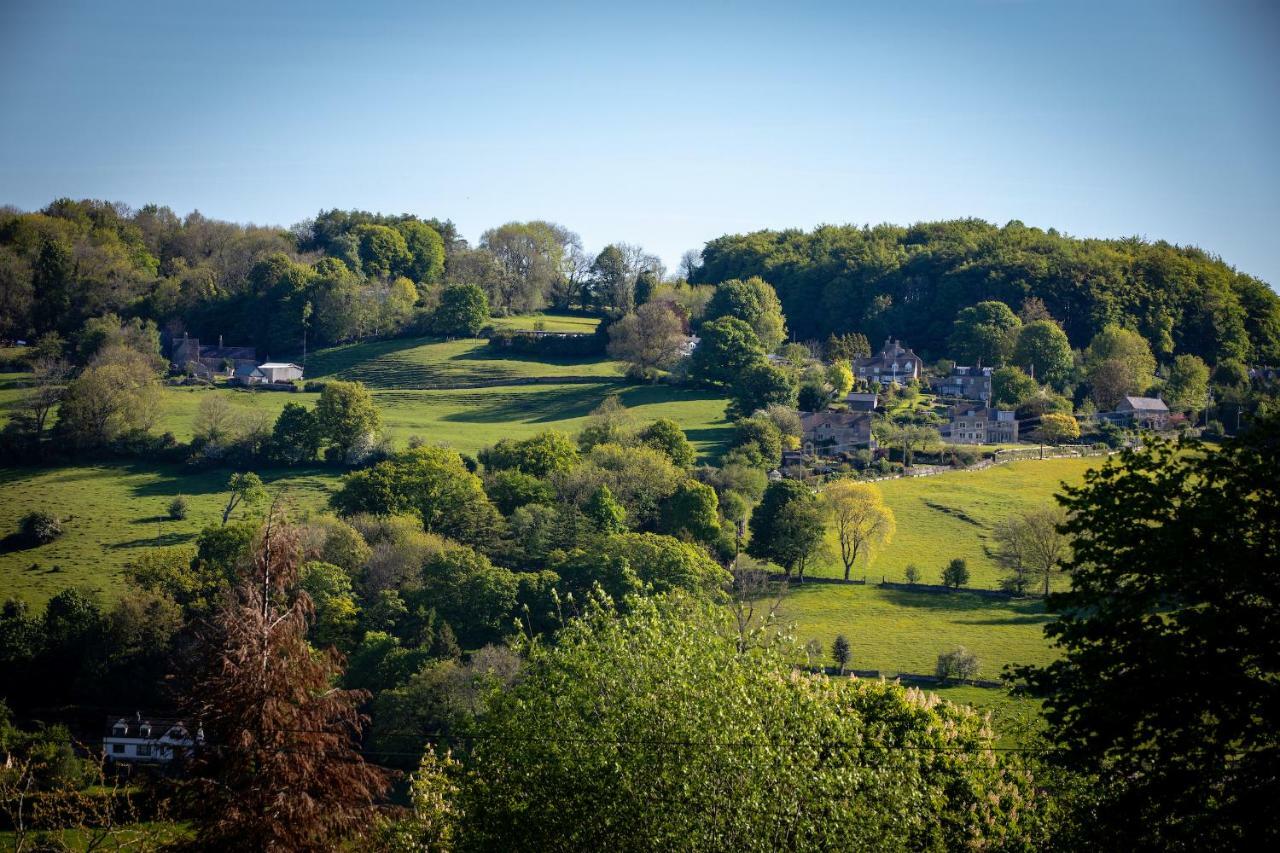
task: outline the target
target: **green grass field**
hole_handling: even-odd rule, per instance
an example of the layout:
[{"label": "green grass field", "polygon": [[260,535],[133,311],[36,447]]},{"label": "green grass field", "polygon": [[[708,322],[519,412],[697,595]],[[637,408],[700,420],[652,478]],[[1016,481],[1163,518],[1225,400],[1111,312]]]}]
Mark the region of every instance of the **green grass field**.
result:
[{"label": "green grass field", "polygon": [[[591,410],[612,394],[617,394],[640,425],[664,416],[681,424],[691,442],[704,458],[719,454],[730,437],[731,427],[724,418],[725,400],[708,392],[661,385],[637,385],[605,380],[589,383],[518,385],[452,390],[375,390],[373,394],[382,417],[385,432],[402,447],[410,436],[418,436],[431,443],[445,443],[460,451],[473,453],[505,437],[522,438],[549,429],[572,433],[580,429]],[[273,419],[287,402],[315,405],[316,394],[182,387],[166,388],[164,411],[158,430],[173,432],[179,441],[189,441],[201,400],[211,394],[225,395],[237,405],[262,412]]]},{"label": "green grass field", "polygon": [[1042,633],[1042,625],[1049,620],[1040,601],[998,601],[963,593],[949,594],[895,591],[874,586],[838,586],[814,584],[793,586],[784,600],[779,615],[784,622],[794,623],[794,635],[801,645],[811,639],[819,640],[827,657],[836,634],[844,634],[852,646],[851,668],[874,669],[890,674],[901,672],[932,674],[938,654],[960,644],[979,656],[980,664],[979,678],[996,679],[1005,663],[1043,663],[1054,657]]},{"label": "green grass field", "polygon": [[317,351],[307,359],[306,378],[320,380],[331,378],[358,380],[375,389],[412,390],[455,387],[466,384],[499,383],[535,379],[569,379],[583,381],[621,378],[625,368],[620,362],[604,359],[539,359],[527,356],[507,355],[490,349],[484,339],[473,338],[442,341],[432,338],[404,338],[346,345]]},{"label": "green grass field", "polygon": [[540,323],[543,331],[590,333],[595,331],[601,320],[599,317],[568,314],[539,312],[505,317],[494,317],[491,324],[496,328],[520,330],[534,330],[539,328]]},{"label": "green grass field", "polygon": [[[50,510],[64,518],[64,534],[52,543],[32,548],[10,535],[0,541],[0,587],[4,597],[15,596],[37,606],[61,590],[74,586],[96,591],[109,602],[122,592],[121,571],[134,555],[151,546],[191,544],[202,527],[220,522],[228,474],[227,470],[194,470],[180,466],[155,467],[135,463],[26,470],[0,470],[0,490],[6,499],[0,503],[0,531],[16,531],[21,515],[35,509]],[[313,469],[286,473],[268,471],[262,477],[274,494],[283,489],[300,514],[320,509],[338,482],[333,471]],[[171,521],[166,518],[167,506],[178,493],[189,499],[189,516],[183,521]]]},{"label": "green grass field", "polygon": [[[996,589],[1002,573],[990,557],[992,526],[1021,509],[1051,502],[1063,482],[1073,485],[1081,483],[1087,469],[1103,465],[1104,457],[1025,460],[976,471],[959,470],[934,476],[892,480],[876,483],[895,514],[898,529],[892,542],[874,556],[869,566],[864,558],[854,569],[853,576],[902,582],[907,564],[915,564],[922,572],[921,583],[939,583],[941,570],[952,557],[965,558],[971,574],[970,587]],[[833,536],[826,555],[811,572],[819,576],[843,576],[843,568]]]}]

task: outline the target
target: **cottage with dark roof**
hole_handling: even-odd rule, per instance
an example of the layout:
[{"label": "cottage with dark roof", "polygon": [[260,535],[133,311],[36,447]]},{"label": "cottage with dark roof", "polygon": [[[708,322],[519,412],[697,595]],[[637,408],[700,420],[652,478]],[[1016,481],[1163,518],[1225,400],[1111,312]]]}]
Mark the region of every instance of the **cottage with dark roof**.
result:
[{"label": "cottage with dark roof", "polygon": [[993,369],[989,367],[976,367],[955,365],[948,376],[936,378],[931,383],[934,392],[940,396],[989,402],[992,395],[992,379]]},{"label": "cottage with dark roof", "polygon": [[1113,420],[1120,420],[1127,423],[1131,426],[1156,430],[1164,430],[1169,426],[1170,412],[1164,401],[1158,398],[1130,396],[1125,396],[1116,407]]},{"label": "cottage with dark roof", "polygon": [[886,385],[897,383],[903,384],[919,378],[921,370],[921,362],[914,352],[896,340],[887,339],[880,353],[867,357],[854,359],[852,365],[855,376],[865,382]]}]

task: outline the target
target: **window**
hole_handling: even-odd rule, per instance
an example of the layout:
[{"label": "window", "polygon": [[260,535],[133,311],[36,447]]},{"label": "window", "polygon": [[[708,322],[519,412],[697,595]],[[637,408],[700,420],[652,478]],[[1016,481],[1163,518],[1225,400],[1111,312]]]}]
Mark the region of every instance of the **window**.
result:
[{"label": "window", "polygon": [[121,754],[125,752],[125,746],[122,744],[112,744],[112,754]]},{"label": "window", "polygon": [[137,755],[142,756],[150,756],[152,753],[152,745],[147,744],[137,746]]}]

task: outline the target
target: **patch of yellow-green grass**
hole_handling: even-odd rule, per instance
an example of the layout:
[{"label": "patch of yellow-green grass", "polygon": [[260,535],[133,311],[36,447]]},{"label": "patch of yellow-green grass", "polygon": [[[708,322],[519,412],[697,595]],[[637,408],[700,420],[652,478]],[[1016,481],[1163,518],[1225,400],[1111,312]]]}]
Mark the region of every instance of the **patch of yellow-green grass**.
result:
[{"label": "patch of yellow-green grass", "polygon": [[1044,729],[1040,700],[1012,696],[1005,688],[987,688],[964,685],[927,688],[927,691],[956,704],[967,705],[978,711],[989,715],[992,727],[997,737],[997,746],[1008,747],[1027,745],[1030,738]]},{"label": "patch of yellow-green grass", "polygon": [[[191,830],[182,824],[165,822],[148,822],[136,824],[127,824],[102,830],[77,827],[65,829],[48,830],[30,833],[24,840],[27,849],[54,849],[72,851],[102,851],[106,853],[157,849],[162,845],[190,839]],[[9,850],[18,848],[18,835],[11,831],[1,831],[0,836],[0,849]],[[32,843],[36,839],[40,840],[39,844]]]},{"label": "patch of yellow-green grass", "polygon": [[[124,589],[121,573],[126,564],[146,547],[193,544],[201,528],[221,521],[228,470],[196,470],[183,466],[151,466],[137,462],[43,469],[0,469],[0,534],[0,585],[5,597],[16,596],[38,606],[57,592],[75,586],[99,592],[105,601],[113,600]],[[283,490],[299,514],[320,510],[338,484],[336,470],[318,469],[266,472],[262,476],[273,495]],[[15,535],[20,518],[31,510],[47,510],[63,518],[63,535],[49,544],[31,547]],[[180,493],[189,500],[189,512],[186,520],[169,520],[166,514],[169,503]]]},{"label": "patch of yellow-green grass", "polygon": [[[572,433],[579,430],[592,409],[613,393],[618,395],[640,425],[658,418],[669,418],[680,424],[699,453],[707,458],[722,451],[730,436],[730,426],[724,418],[725,399],[703,391],[660,385],[634,385],[619,381],[590,383],[518,385],[454,390],[373,390],[373,395],[387,434],[402,447],[412,435],[431,443],[444,443],[471,454],[504,438],[523,438],[548,429]],[[287,402],[313,406],[317,394],[183,387],[165,390],[163,415],[158,430],[173,432],[178,441],[189,441],[201,401],[211,395],[225,395],[233,404],[274,419]]]},{"label": "patch of yellow-green grass", "polygon": [[518,355],[491,349],[484,339],[472,338],[443,341],[433,338],[404,338],[347,345],[320,350],[309,357],[306,367],[306,378],[321,380],[329,378],[361,381],[371,388],[402,390],[440,389],[480,383],[500,383],[533,379],[616,379],[624,375],[625,369],[621,362],[605,359],[556,359]]},{"label": "patch of yellow-green grass", "polygon": [[568,332],[589,333],[594,332],[600,322],[601,317],[551,312],[538,312],[536,313],[493,318],[492,323],[495,328],[504,328],[518,330],[540,330],[552,332]]},{"label": "patch of yellow-green grass", "polygon": [[934,593],[897,591],[873,586],[793,585],[783,601],[780,613],[782,621],[794,624],[794,636],[801,645],[814,638],[821,644],[828,659],[835,635],[844,633],[852,648],[851,668],[873,669],[890,674],[901,672],[933,674],[938,654],[960,645],[977,654],[980,664],[979,679],[996,679],[1006,664],[1050,662],[1055,656],[1041,630],[1049,618],[1039,601],[994,600],[967,593]]},{"label": "patch of yellow-green grass", "polygon": [[0,424],[7,422],[19,405],[21,401],[28,393],[28,389],[32,378],[32,374],[20,372],[16,373],[0,373]]},{"label": "patch of yellow-green grass", "polygon": [[[921,583],[939,584],[942,569],[953,557],[965,558],[971,576],[969,587],[997,589],[1002,573],[990,556],[995,544],[990,535],[995,523],[1021,510],[1052,503],[1063,482],[1073,485],[1081,483],[1087,470],[1102,465],[1106,457],[1090,457],[1019,461],[978,470],[956,470],[933,476],[890,480],[874,484],[882,491],[886,503],[894,512],[898,529],[891,544],[875,553],[869,566],[864,558],[854,568],[852,577],[903,582],[906,566],[913,563],[922,571]],[[828,543],[828,554],[817,562],[811,573],[822,576],[843,576],[843,569],[833,532]]]}]

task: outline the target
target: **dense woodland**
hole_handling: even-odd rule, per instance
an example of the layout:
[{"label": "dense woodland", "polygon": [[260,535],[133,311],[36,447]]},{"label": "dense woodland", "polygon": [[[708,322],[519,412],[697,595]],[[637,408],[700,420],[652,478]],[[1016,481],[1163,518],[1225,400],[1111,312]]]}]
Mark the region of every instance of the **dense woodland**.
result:
[{"label": "dense woodland", "polygon": [[982,301],[1001,301],[1017,311],[1027,298],[1038,298],[1065,330],[1074,348],[1082,348],[1107,325],[1120,325],[1141,332],[1161,361],[1176,352],[1195,355],[1212,364],[1227,359],[1274,364],[1280,361],[1280,298],[1266,283],[1234,269],[1204,250],[1136,239],[1108,240],[1078,239],[1012,222],[1002,227],[972,219],[909,226],[824,226],[807,233],[793,229],[724,236],[707,243],[692,281],[713,283],[735,278],[762,277],[776,288],[793,335],[800,340],[853,331],[864,332],[875,344],[891,333],[933,359],[948,355],[946,343],[958,311]]}]

